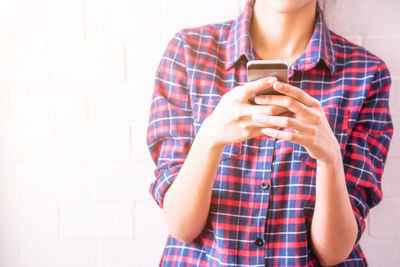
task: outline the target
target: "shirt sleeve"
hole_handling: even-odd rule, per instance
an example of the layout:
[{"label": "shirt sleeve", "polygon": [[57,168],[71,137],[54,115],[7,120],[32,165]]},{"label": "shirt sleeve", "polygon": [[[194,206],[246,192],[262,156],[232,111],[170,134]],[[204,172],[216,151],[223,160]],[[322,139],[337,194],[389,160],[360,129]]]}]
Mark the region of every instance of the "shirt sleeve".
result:
[{"label": "shirt sleeve", "polygon": [[155,172],[155,180],[151,183],[150,192],[153,197],[159,206],[163,208],[163,200],[166,192],[175,179],[186,158],[194,138],[194,131],[190,99],[187,84],[187,78],[184,47],[182,35],[178,33],[170,41],[162,58],[156,73],[154,88],[150,112],[150,116],[147,134],[147,142],[150,153],[156,165]]},{"label": "shirt sleeve", "polygon": [[391,83],[390,75],[386,66],[383,62],[376,71],[367,96],[364,102],[357,120],[349,138],[344,156],[344,167],[348,190],[352,206],[358,225],[358,233],[356,242],[358,242],[365,228],[365,219],[369,212],[370,208],[378,204],[382,198],[381,179],[393,131],[393,127],[389,109],[389,91]]}]

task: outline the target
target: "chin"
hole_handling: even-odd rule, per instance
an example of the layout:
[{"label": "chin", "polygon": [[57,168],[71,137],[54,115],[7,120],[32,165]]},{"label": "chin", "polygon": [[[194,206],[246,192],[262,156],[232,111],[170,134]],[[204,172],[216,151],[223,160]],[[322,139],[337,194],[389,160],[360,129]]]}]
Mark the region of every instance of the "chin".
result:
[{"label": "chin", "polygon": [[307,6],[316,4],[316,0],[256,0],[256,2],[263,2],[259,4],[265,5],[266,8],[271,8],[275,11],[281,13],[291,13],[299,10]]}]

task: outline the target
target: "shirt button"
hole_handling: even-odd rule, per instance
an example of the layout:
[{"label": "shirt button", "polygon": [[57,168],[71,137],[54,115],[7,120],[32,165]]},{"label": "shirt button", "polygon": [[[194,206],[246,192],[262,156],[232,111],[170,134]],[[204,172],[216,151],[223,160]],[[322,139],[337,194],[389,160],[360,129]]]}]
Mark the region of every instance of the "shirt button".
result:
[{"label": "shirt button", "polygon": [[270,186],[267,182],[262,182],[261,184],[261,188],[265,190],[268,190]]},{"label": "shirt button", "polygon": [[263,246],[264,242],[261,238],[257,238],[254,243],[255,243],[255,245],[260,247]]}]

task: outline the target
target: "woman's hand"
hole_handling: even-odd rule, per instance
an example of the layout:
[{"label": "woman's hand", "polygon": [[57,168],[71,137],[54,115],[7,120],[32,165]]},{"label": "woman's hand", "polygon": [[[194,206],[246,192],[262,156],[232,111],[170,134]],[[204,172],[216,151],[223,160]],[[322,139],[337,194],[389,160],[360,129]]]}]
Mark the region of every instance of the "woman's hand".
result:
[{"label": "woman's hand", "polygon": [[268,77],[239,86],[224,94],[214,111],[203,123],[201,131],[206,132],[215,145],[222,145],[239,142],[262,135],[261,129],[267,127],[273,128],[275,126],[266,122],[262,123],[252,120],[252,117],[256,114],[262,114],[266,116],[272,116],[290,117],[294,114],[286,108],[276,105],[271,104],[251,105],[248,99],[254,93],[272,86],[278,80],[274,77]]},{"label": "woman's hand", "polygon": [[295,117],[290,118],[268,114],[264,112],[260,112],[252,116],[253,122],[262,123],[266,126],[261,131],[268,136],[292,142],[304,146],[308,152],[310,156],[319,161],[323,162],[327,162],[338,157],[340,150],[339,144],[330,127],[324,112],[319,102],[300,89],[288,84],[280,82],[274,82],[273,88],[284,95],[275,95],[257,96],[254,102],[264,105],[274,105],[286,108],[290,111],[294,113]]}]

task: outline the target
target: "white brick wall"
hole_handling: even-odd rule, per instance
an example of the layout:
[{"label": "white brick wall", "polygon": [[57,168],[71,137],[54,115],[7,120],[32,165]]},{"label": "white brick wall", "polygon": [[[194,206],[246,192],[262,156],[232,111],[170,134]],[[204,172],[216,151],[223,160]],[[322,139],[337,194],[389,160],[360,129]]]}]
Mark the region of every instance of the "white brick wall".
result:
[{"label": "white brick wall", "polygon": [[[101,267],[156,266],[162,251],[167,232],[162,213],[148,195],[148,186],[153,177],[153,165],[146,148],[145,138],[154,72],[167,42],[175,32],[182,28],[232,19],[238,15],[245,0],[163,0],[143,1],[121,0],[16,0],[0,2],[0,258],[0,267]],[[356,0],[352,1],[340,1],[328,6],[327,16],[333,29],[351,40],[366,47],[384,59],[389,66],[393,79],[390,105],[396,128],[400,123],[400,56],[397,51],[400,44],[400,17],[397,13],[400,5],[397,1]],[[400,265],[400,187],[398,169],[400,162],[400,134],[395,133],[383,179],[384,200],[369,216],[366,231],[361,241],[371,267]]]}]

